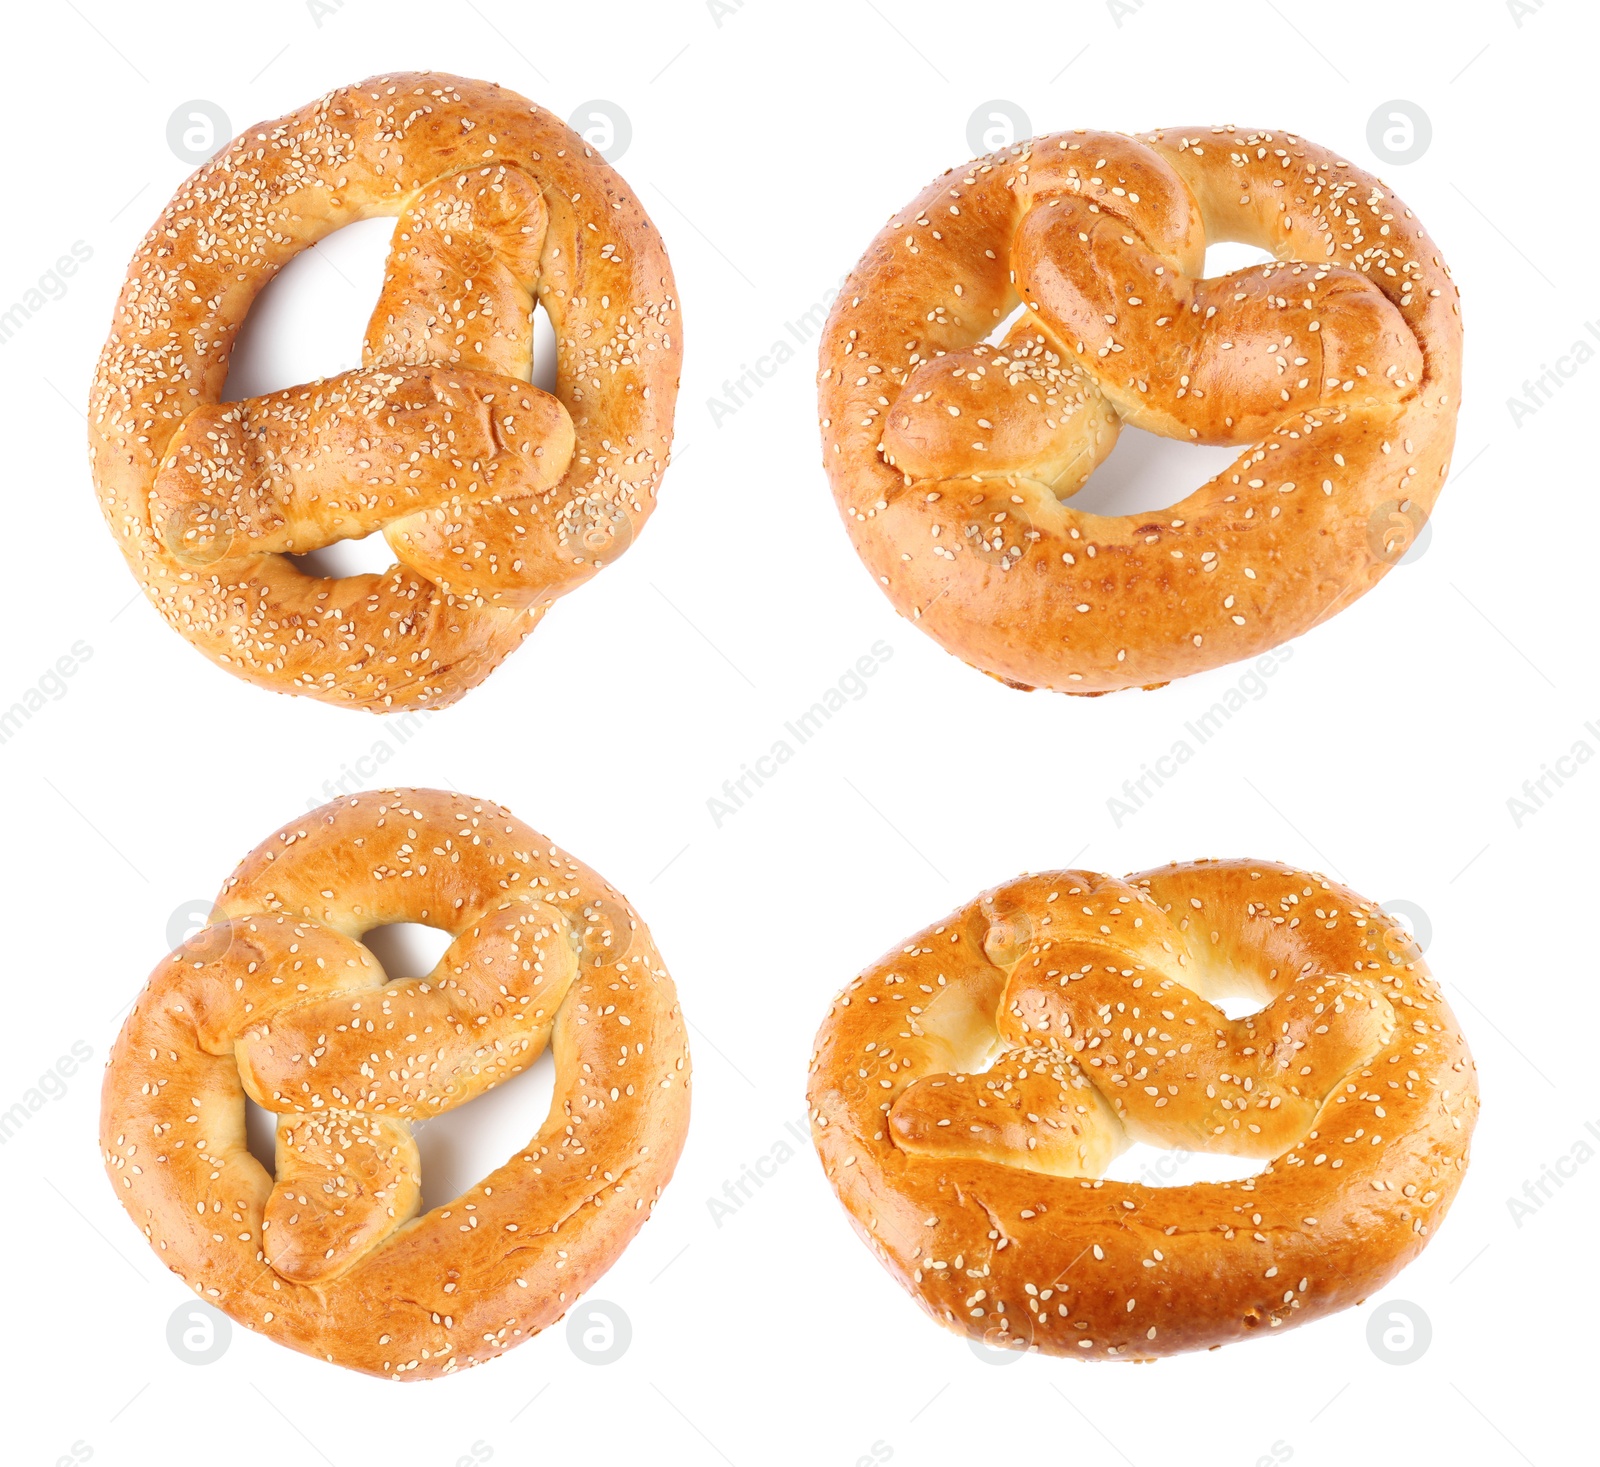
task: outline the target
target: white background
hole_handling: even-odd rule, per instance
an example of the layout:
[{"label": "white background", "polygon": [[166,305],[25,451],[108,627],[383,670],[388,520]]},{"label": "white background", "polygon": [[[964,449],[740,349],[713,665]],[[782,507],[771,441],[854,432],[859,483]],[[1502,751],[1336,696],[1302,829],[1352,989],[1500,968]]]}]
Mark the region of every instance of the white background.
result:
[{"label": "white background", "polygon": [[[92,655],[0,750],[11,832],[0,1104],[30,1111],[2,1145],[9,1461],[317,1463],[591,1460],[755,1464],[1028,1460],[1093,1464],[1572,1460],[1590,1381],[1599,1159],[1518,1220],[1507,1202],[1600,1122],[1593,1084],[1595,955],[1588,943],[1600,767],[1589,763],[1518,827],[1506,801],[1579,739],[1600,750],[1591,547],[1596,361],[1518,424],[1507,401],[1600,319],[1592,285],[1594,16],[1576,3],[1345,4],[1129,2],[1119,25],[1103,2],[943,6],[909,0],[731,1],[719,25],[704,3],[335,5],[167,6],[45,1],[6,22],[13,162],[0,253],[0,310],[81,239],[92,258],[0,347],[7,426],[5,707],[81,640]],[[1462,285],[1469,357],[1456,463],[1424,552],[1315,634],[1179,775],[1119,827],[1106,802],[1243,675],[1228,668],[1158,691],[1087,700],[1013,692],[966,668],[896,616],[852,555],[819,466],[811,344],[719,425],[707,401],[839,282],[883,220],[940,170],[968,159],[967,119],[990,98],[1018,103],[1039,131],[1229,122],[1301,132],[1386,177],[1425,221]],[[565,116],[590,98],[620,104],[634,135],[619,165],[663,231],[677,274],[688,340],[675,455],[656,516],[626,558],[559,606],[490,681],[401,745],[379,719],[254,689],[206,663],[140,599],[100,517],[85,464],[82,404],[127,258],[188,167],[167,148],[168,117],[193,98],[216,103],[238,129],[377,71],[428,67],[497,79]],[[578,1361],[561,1327],[458,1379],[395,1388],[306,1359],[239,1328],[216,1364],[185,1364],[166,1345],[168,1316],[190,1297],[119,1209],[96,1154],[99,1071],[123,1010],[166,949],[173,911],[205,902],[237,859],[383,741],[396,750],[381,782],[450,786],[500,801],[616,882],[649,922],[681,989],[696,1059],[694,1122],[681,1166],[652,1220],[595,1292],[631,1317],[632,1348],[605,1368]],[[1481,1066],[1483,1113],[1461,1198],[1425,1255],[1368,1305],[1280,1336],[1142,1368],[1029,1357],[998,1368],[928,1322],[857,1242],[808,1147],[795,1146],[811,1040],[837,989],[923,923],[1022,870],[1081,864],[1116,873],[1203,854],[1301,861],[1426,916],[1429,953]],[[250,383],[259,391],[351,366],[381,273],[383,226],[297,260],[250,327]],[[535,1129],[549,1077],[536,1073],[462,1111],[423,1140],[429,1197],[476,1179]],[[893,648],[866,691],[720,829],[706,801],[878,640]],[[1167,445],[1142,460],[1130,434],[1087,501],[1129,510],[1174,502],[1206,474],[1200,449]],[[1422,107],[1434,137],[1420,160],[1391,169],[1368,148],[1367,119],[1392,98]],[[1388,1365],[1367,1346],[1368,1315],[1395,1298],[1421,1306],[1433,1340],[1416,1364]],[[707,1204],[732,1176],[789,1144],[793,1156],[720,1228]],[[47,1101],[28,1093],[76,1042],[94,1055]]]}]

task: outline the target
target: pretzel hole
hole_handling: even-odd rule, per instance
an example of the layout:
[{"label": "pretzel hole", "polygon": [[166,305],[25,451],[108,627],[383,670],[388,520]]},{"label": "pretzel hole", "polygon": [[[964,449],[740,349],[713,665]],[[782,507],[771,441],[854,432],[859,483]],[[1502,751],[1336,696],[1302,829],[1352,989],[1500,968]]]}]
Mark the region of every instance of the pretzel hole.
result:
[{"label": "pretzel hole", "polygon": [[1000,345],[1012,327],[1022,316],[1026,309],[1026,304],[1019,299],[1017,303],[1003,319],[983,339],[987,345]]},{"label": "pretzel hole", "polygon": [[[389,982],[407,978],[421,978],[432,972],[454,939],[450,932],[424,923],[398,922],[376,927],[363,934],[360,940],[380,963]],[[332,574],[349,574],[343,571]]]},{"label": "pretzel hole", "polygon": [[1269,1159],[1238,1156],[1215,1152],[1197,1152],[1176,1148],[1170,1149],[1143,1142],[1133,1142],[1105,1168],[1102,1179],[1113,1182],[1134,1183],[1151,1187],[1181,1187],[1199,1183],[1236,1181],[1259,1175],[1270,1163]]},{"label": "pretzel hole", "polygon": [[1276,257],[1269,251],[1258,246],[1238,241],[1220,240],[1208,245],[1205,251],[1203,273],[1205,278],[1214,278],[1253,266],[1273,263]]},{"label": "pretzel hole", "polygon": [[554,327],[543,305],[536,300],[533,315],[531,384],[552,395],[557,395],[557,342]]},{"label": "pretzel hole", "polygon": [[1164,510],[1188,497],[1202,483],[1227,469],[1243,451],[1237,446],[1195,444],[1151,433],[1124,422],[1112,451],[1069,502],[1073,512],[1110,516],[1134,515]]},{"label": "pretzel hole", "polygon": [[295,255],[255,297],[235,339],[222,400],[244,400],[351,370],[361,365],[363,337],[382,284],[395,218],[379,217],[347,224]]},{"label": "pretzel hole", "polygon": [[[1115,446],[1070,500],[1073,511],[1114,517],[1167,509],[1189,496],[1197,486],[1229,467],[1241,453],[1240,447],[1193,444],[1157,435],[1124,423]],[[1267,250],[1243,242],[1220,241],[1206,248],[1205,276],[1222,275],[1257,264],[1273,263],[1274,256]],[[1000,345],[1027,308],[1020,299],[983,339],[988,345]]]},{"label": "pretzel hole", "polygon": [[262,1167],[270,1178],[275,1176],[276,1162],[276,1130],[278,1118],[276,1114],[263,1108],[246,1094],[244,1098],[247,1147],[251,1155]]},{"label": "pretzel hole", "polygon": [[467,1103],[415,1124],[413,1131],[421,1160],[422,1211],[446,1204],[488,1176],[525,1148],[543,1123],[553,1104],[556,1076],[553,1048],[547,1048],[530,1067]]},{"label": "pretzel hole", "polygon": [[1271,999],[1266,996],[1259,996],[1255,994],[1235,991],[1221,994],[1213,992],[1207,994],[1208,1000],[1224,1013],[1231,1021],[1247,1017],[1261,1011]]},{"label": "pretzel hole", "polygon": [[343,540],[303,553],[291,553],[284,556],[303,574],[311,577],[338,578],[367,573],[383,574],[396,564],[396,557],[381,528],[364,537]]}]

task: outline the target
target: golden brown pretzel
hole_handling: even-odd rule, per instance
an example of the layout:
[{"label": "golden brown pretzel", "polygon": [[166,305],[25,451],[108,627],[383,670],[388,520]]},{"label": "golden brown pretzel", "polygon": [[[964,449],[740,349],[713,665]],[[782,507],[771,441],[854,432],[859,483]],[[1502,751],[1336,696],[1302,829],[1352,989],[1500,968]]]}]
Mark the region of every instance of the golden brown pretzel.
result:
[{"label": "golden brown pretzel", "polygon": [[[1148,685],[1255,655],[1307,630],[1369,590],[1410,544],[1394,528],[1421,525],[1447,474],[1459,396],[1461,337],[1457,292],[1437,251],[1409,210],[1375,179],[1303,138],[1231,128],[1166,129],[1136,137],[1083,131],[1036,138],[945,174],[883,228],[839,294],[823,335],[819,399],[825,466],[857,551],[898,609],[958,656],[1011,684],[1087,694]],[[1066,503],[1110,451],[1122,421],[1184,441],[1241,446],[1236,462],[1172,508],[1113,518],[1077,512]],[[1222,239],[1259,245],[1281,262],[1203,280],[1204,248]],[[998,343],[985,340],[1019,304],[1027,307]]]},{"label": "golden brown pretzel", "polygon": [[[373,1374],[408,1380],[446,1374],[496,1356],[554,1322],[610,1266],[644,1221],[672,1173],[688,1127],[690,1065],[675,988],[645,927],[609,885],[499,806],[436,790],[390,790],[341,798],[283,827],[246,857],[220,893],[212,923],[157,965],[113,1046],[102,1093],[101,1146],[117,1196],[169,1268],[234,1320],[311,1355]],[[525,1148],[461,1196],[418,1217],[420,1163],[411,1128],[529,1067],[550,1043],[557,1075],[551,1110]],[[372,927],[405,920],[441,927],[456,939],[427,977],[390,981],[359,938]],[[245,1095],[278,1115],[276,1177],[267,1173],[246,1148]]]},{"label": "golden brown pretzel", "polygon": [[[1079,870],[1024,877],[987,893],[885,956],[848,986],[819,1032],[808,1091],[814,1139],[829,1179],[869,1247],[938,1322],[991,1344],[1073,1356],[1148,1359],[1296,1325],[1359,1301],[1418,1253],[1434,1233],[1462,1181],[1478,1104],[1475,1068],[1457,1024],[1410,937],[1377,908],[1327,879],[1268,862],[1223,861],[1176,864],[1120,880]],[[1099,1180],[1107,1164],[1130,1141],[1272,1159],[1245,1181],[1162,1187]],[[1212,1001],[1243,996],[1265,1005],[1251,1017],[1230,1021]]]},{"label": "golden brown pretzel", "polygon": [[[185,182],[134,256],[92,389],[89,419],[92,468],[108,523],[147,595],[172,625],[221,666],[259,685],[377,711],[448,704],[485,678],[556,600],[624,551],[651,511],[668,456],[681,353],[675,285],[661,239],[630,188],[558,118],[502,87],[434,73],[385,76],[338,90],[284,118],[250,127]],[[360,369],[244,402],[220,402],[235,336],[255,295],[292,256],[343,225],[376,215],[399,217]],[[285,557],[381,529],[399,561],[389,572],[327,579],[305,574]],[[556,395],[529,384],[534,301],[545,306],[556,336]]]}]

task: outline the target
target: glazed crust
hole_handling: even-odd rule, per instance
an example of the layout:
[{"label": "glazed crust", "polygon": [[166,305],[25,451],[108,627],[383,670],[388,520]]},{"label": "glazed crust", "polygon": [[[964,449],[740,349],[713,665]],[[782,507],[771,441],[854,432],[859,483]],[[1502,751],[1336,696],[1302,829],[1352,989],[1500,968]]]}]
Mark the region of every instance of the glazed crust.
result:
[{"label": "glazed crust", "polygon": [[[820,350],[819,402],[825,467],[856,550],[897,609],[960,658],[1013,685],[1088,694],[1149,685],[1256,655],[1308,630],[1369,590],[1406,551],[1431,509],[1449,467],[1459,395],[1461,340],[1458,294],[1422,225],[1384,185],[1329,151],[1290,134],[1197,126],[1137,136],[1076,131],[1032,139],[939,178],[882,229],[835,300]],[[1074,511],[1068,500],[1111,449],[1121,422],[1187,441],[1239,445],[1238,460],[1171,509],[1111,518]],[[1203,280],[1204,248],[1222,239],[1259,245],[1281,262]],[[1026,307],[999,342],[985,341],[1017,307]]]},{"label": "glazed crust", "polygon": [[[559,119],[505,88],[435,73],[375,77],[245,131],[183,184],[132,260],[90,394],[90,462],[108,525],[149,598],[170,623],[216,663],[258,685],[376,711],[449,704],[488,675],[556,600],[624,552],[653,509],[669,451],[682,352],[676,290],[664,246],[638,199],[616,173]],[[358,370],[242,403],[220,402],[236,333],[257,294],[293,256],[341,226],[378,215],[399,220]],[[382,529],[398,562],[389,572],[327,579],[303,573],[287,556]],[[534,302],[545,306],[557,339],[554,397],[529,385]]]},{"label": "glazed crust", "polygon": [[[210,924],[156,967],[112,1050],[102,1092],[101,1141],[106,1170],[125,1208],[169,1268],[237,1322],[326,1361],[397,1380],[437,1377],[494,1357],[552,1324],[617,1258],[651,1211],[681,1152],[689,1115],[689,1050],[673,984],[643,923],[605,881],[497,805],[435,790],[392,790],[345,797],[283,827],[248,856],[223,888]],[[549,1042],[557,1073],[550,1112],[524,1149],[461,1196],[420,1216],[414,1124],[470,1099],[531,1065]],[[370,928],[404,920],[442,927],[456,939],[426,978],[390,981],[359,939]],[[276,1179],[247,1150],[245,1094],[280,1116]]]},{"label": "glazed crust", "polygon": [[[1210,861],[1167,866],[1120,880],[1077,870],[1027,876],[986,893],[886,955],[842,992],[818,1035],[808,1089],[815,1143],[828,1178],[872,1252],[939,1323],[992,1345],[1086,1358],[1149,1359],[1295,1326],[1358,1302],[1404,1267],[1433,1237],[1463,1178],[1478,1104],[1475,1068],[1460,1030],[1412,939],[1377,907],[1322,877],[1261,861]],[[1133,1138],[1171,1147],[1271,1157],[1260,1174],[1242,1181],[1156,1187],[1098,1179],[1108,1161]],[[1228,1020],[1210,1000],[1233,995],[1265,1005],[1248,1019]]]}]

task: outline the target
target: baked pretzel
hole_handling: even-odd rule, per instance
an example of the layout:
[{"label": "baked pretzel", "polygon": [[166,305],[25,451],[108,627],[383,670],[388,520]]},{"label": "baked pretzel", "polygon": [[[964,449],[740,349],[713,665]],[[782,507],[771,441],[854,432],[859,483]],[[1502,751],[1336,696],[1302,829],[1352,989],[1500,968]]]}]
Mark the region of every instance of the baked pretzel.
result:
[{"label": "baked pretzel", "polygon": [[[342,798],[286,825],[249,854],[221,890],[212,923],[158,964],[114,1043],[101,1096],[102,1157],[121,1202],[169,1268],[236,1321],[310,1355],[375,1375],[411,1380],[445,1375],[496,1356],[550,1325],[612,1264],[651,1211],[679,1157],[688,1123],[690,1059],[674,987],[643,924],[608,884],[497,805],[433,790],[388,790]],[[557,1075],[550,1113],[524,1149],[461,1196],[418,1217],[420,1166],[413,1128],[527,1069],[550,1043]],[[430,975],[391,981],[359,938],[373,927],[406,920],[443,928],[455,938]],[[275,1178],[248,1151],[244,1096],[277,1114]]]},{"label": "baked pretzel", "polygon": [[[258,685],[379,711],[452,702],[487,676],[554,602],[623,552],[650,513],[668,456],[681,353],[675,285],[661,239],[630,188],[561,120],[502,87],[427,72],[374,78],[244,132],[184,183],[135,254],[96,373],[89,412],[90,459],[106,519],[147,595],[172,625],[218,664]],[[236,332],[258,291],[297,253],[347,223],[379,215],[398,217],[384,280],[356,371],[241,402],[221,402]],[[389,572],[331,579],[305,574],[287,557],[381,529],[399,562]],[[534,302],[544,305],[556,336],[556,395],[530,386]]]},{"label": "baked pretzel", "polygon": [[[1149,1359],[1294,1326],[1359,1301],[1422,1250],[1461,1184],[1478,1103],[1475,1069],[1464,1038],[1411,938],[1375,906],[1326,879],[1269,862],[1178,863],[1121,880],[1081,870],[1027,876],[986,893],[890,953],[848,985],[820,1030],[808,1085],[814,1138],[828,1178],[872,1251],[938,1322],[992,1345],[1083,1357]],[[1249,1180],[1165,1187],[1099,1180],[1128,1142],[1271,1159]],[[1242,996],[1264,1004],[1253,1016],[1231,1021],[1215,1003]]]},{"label": "baked pretzel", "polygon": [[[1369,590],[1409,546],[1392,529],[1422,524],[1447,474],[1459,396],[1461,333],[1457,292],[1442,260],[1410,211],[1375,179],[1300,137],[1230,128],[1165,129],[1136,137],[1084,131],[1043,136],[978,159],[934,182],[879,233],[836,299],[820,348],[820,408],[825,464],[856,550],[899,610],[959,657],[1013,685],[1087,694],[1150,685],[1255,655],[1304,632]],[[1112,449],[1122,422],[1188,442],[1241,446],[1236,462],[1170,509],[1116,517],[1077,512],[1066,503]],[[1265,248],[1277,262],[1202,279],[1206,244],[1230,239]],[[986,340],[1021,306],[997,342]]]}]

